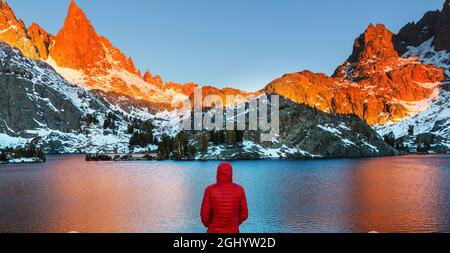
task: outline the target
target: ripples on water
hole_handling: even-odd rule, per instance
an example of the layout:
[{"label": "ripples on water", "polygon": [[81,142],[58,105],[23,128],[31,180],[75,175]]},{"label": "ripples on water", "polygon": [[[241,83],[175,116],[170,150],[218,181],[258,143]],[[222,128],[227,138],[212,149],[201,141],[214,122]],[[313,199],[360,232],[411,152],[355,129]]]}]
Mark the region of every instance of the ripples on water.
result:
[{"label": "ripples on water", "polygon": [[[450,156],[415,156],[349,160],[295,161],[244,161],[234,162],[236,181],[245,187],[248,197],[251,218],[242,228],[242,232],[367,232],[371,231],[390,232],[450,232]],[[215,180],[217,162],[100,162],[86,163],[83,156],[69,156],[51,156],[46,164],[0,165],[0,232],[66,232],[70,231],[91,232],[205,232],[198,217],[204,188]]]}]

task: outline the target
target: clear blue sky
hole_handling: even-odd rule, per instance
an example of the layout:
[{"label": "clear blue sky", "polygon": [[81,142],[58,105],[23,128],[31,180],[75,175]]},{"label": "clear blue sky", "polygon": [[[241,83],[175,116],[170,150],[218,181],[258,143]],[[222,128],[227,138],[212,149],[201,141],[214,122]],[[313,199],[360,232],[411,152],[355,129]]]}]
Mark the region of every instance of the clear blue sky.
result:
[{"label": "clear blue sky", "polygon": [[[296,0],[101,0],[77,0],[78,5],[83,9],[100,34],[110,39],[113,44],[135,60],[136,66],[142,70],[148,69],[155,74],[159,74],[167,81],[187,82],[192,81],[202,85],[231,86],[247,90],[259,89],[269,82],[285,73],[300,71],[306,69],[329,74],[351,54],[354,39],[363,32],[369,23],[383,23],[395,33],[407,22],[418,20],[427,11],[441,8],[444,0]],[[70,0],[8,0],[18,17],[22,18],[28,26],[34,20],[54,35],[62,27]]]}]

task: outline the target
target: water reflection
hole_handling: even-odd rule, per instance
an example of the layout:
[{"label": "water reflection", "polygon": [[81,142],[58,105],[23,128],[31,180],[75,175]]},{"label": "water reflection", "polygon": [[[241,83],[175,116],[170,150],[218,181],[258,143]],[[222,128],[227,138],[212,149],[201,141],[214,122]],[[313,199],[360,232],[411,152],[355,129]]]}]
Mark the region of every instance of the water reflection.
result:
[{"label": "water reflection", "polygon": [[[154,164],[147,169],[129,167],[125,170],[112,163],[104,163],[102,168],[96,168],[96,164],[91,163],[80,169],[88,171],[76,176],[72,175],[60,174],[52,180],[52,188],[56,193],[55,200],[57,204],[52,212],[55,214],[54,219],[53,230],[58,231],[76,230],[82,232],[97,231],[114,232],[118,231],[127,232],[153,232],[146,229],[156,227],[162,231],[172,231],[182,227],[183,221],[189,219],[183,210],[190,205],[186,204],[189,199],[186,195],[190,186],[185,182],[186,178],[181,174],[167,169],[165,164]],[[172,219],[171,223],[160,223],[163,221]]]},{"label": "water reflection", "polygon": [[361,231],[406,232],[411,231],[411,227],[418,232],[446,231],[445,210],[445,197],[443,190],[448,187],[448,170],[444,175],[444,170],[430,161],[419,157],[410,157],[407,163],[404,158],[386,158],[374,159],[360,162],[355,165],[354,175],[351,192],[352,207],[355,226]]},{"label": "water reflection", "polygon": [[[390,232],[450,232],[450,156],[409,156],[403,157],[351,160],[299,161],[243,161],[234,163],[236,180],[246,188],[250,210],[250,219],[242,228],[242,232],[367,232],[371,231]],[[91,232],[205,232],[199,220],[199,210],[204,188],[215,181],[216,162],[176,162],[116,163],[112,162],[85,163],[82,156],[52,156],[46,164],[20,165],[0,165],[0,232],[66,232],[70,231]]]}]

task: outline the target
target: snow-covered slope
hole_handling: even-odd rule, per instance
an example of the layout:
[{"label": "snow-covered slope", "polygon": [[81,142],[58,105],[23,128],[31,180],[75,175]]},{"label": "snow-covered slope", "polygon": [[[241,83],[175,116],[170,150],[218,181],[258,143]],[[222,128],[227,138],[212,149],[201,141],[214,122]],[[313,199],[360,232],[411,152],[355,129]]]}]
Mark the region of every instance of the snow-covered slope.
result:
[{"label": "snow-covered slope", "polygon": [[[116,149],[125,152],[128,148],[129,135],[125,134],[128,125],[121,116],[109,108],[109,105],[100,100],[93,94],[68,82],[46,63],[29,59],[23,56],[19,50],[8,45],[0,43],[0,87],[2,91],[0,98],[0,147],[20,145],[38,137],[44,143],[47,151],[63,153],[107,151]],[[115,134],[108,130],[103,129],[103,124],[108,114],[117,115],[116,125],[117,129]],[[91,115],[95,116],[97,123],[88,124],[86,118]]]},{"label": "snow-covered slope", "polygon": [[[197,159],[271,159],[286,158],[291,159],[345,157],[366,157],[392,155],[398,153],[393,148],[386,144],[374,130],[359,117],[348,115],[332,115],[303,104],[298,104],[286,98],[280,98],[279,133],[270,141],[264,141],[261,134],[268,132],[259,129],[255,131],[247,131],[241,132],[243,139],[234,144],[234,140],[232,132],[228,131],[223,132],[224,137],[220,137],[220,132],[209,131],[189,133],[191,142],[195,144],[205,135],[210,142],[206,151],[197,154]],[[241,108],[240,112],[246,115],[247,120],[254,109],[250,109],[248,105],[242,104],[246,108]],[[216,114],[213,110],[205,112],[205,114]],[[219,140],[224,138],[225,142]],[[257,96],[256,100],[261,99]]]},{"label": "snow-covered slope", "polygon": [[[390,124],[376,127],[379,134],[384,135],[393,132],[396,138],[401,138],[410,135],[409,129],[413,128],[414,136],[422,134],[433,134],[443,139],[441,144],[447,146],[450,152],[450,65],[450,54],[446,50],[436,51],[432,43],[435,38],[431,38],[417,47],[408,46],[408,50],[404,55],[404,57],[418,57],[424,64],[430,64],[441,67],[446,72],[446,82],[435,88],[434,94],[430,99],[431,104],[426,104],[426,108],[419,113],[411,117],[396,124]],[[411,145],[415,145],[415,143],[410,143]]]},{"label": "snow-covered slope", "polygon": [[[0,43],[0,89],[4,91],[0,96],[0,147],[22,145],[31,141],[41,144],[47,152],[60,153],[128,153],[131,134],[129,130],[132,120],[151,121],[154,127],[153,136],[160,139],[164,135],[175,137],[180,131],[181,118],[186,115],[184,111],[152,111],[152,104],[121,95],[99,97],[95,93],[71,84],[62,77],[47,63],[27,58],[16,48]],[[353,157],[386,155],[394,153],[365,122],[355,117],[326,114],[308,106],[296,104],[283,99],[281,115],[282,124],[280,138],[270,143],[260,142],[260,131],[246,131],[244,141],[237,146],[224,144],[215,146],[211,144],[206,154],[197,153],[198,159],[235,159],[336,157],[342,156]],[[192,133],[192,141],[197,142],[199,133]],[[104,122],[114,121],[113,128],[108,128]],[[138,148],[135,152],[146,151]],[[147,146],[154,150],[156,146]],[[304,119],[299,123],[298,118]],[[109,102],[106,97],[112,98]]]},{"label": "snow-covered slope", "polygon": [[407,52],[402,57],[419,57],[422,63],[429,64],[441,67],[445,71],[447,78],[450,77],[450,53],[445,50],[440,51],[436,51],[434,46],[432,45],[434,37],[419,45],[421,46],[415,47],[409,46]]}]

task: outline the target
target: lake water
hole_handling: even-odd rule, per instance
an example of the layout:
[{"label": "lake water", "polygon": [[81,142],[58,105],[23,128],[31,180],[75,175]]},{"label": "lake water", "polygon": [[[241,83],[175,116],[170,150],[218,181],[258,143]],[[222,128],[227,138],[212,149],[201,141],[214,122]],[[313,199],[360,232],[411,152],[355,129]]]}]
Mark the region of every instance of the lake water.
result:
[{"label": "lake water", "polygon": [[[246,188],[251,218],[241,227],[243,232],[450,232],[450,156],[436,155],[432,156],[412,156],[366,159],[351,159],[308,161],[244,161],[234,162],[235,180]],[[217,162],[85,162],[84,156],[72,155],[68,156],[50,156],[45,164],[0,165],[0,232],[205,232],[198,216],[204,188],[215,180]]]}]

